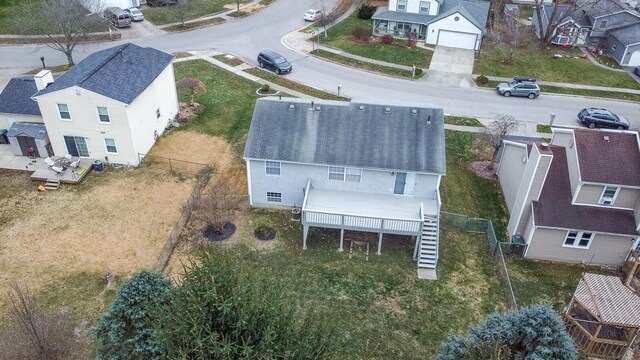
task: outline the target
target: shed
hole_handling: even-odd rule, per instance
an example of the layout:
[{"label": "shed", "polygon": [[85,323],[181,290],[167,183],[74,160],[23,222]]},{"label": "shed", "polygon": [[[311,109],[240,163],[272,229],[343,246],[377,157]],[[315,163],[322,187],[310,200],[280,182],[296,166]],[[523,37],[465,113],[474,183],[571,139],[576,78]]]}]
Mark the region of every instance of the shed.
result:
[{"label": "shed", "polygon": [[564,314],[564,319],[568,331],[578,348],[588,356],[603,359],[621,359],[637,336],[640,325],[640,297],[622,283],[621,279],[617,277],[590,273],[584,273],[579,283],[571,301]]},{"label": "shed", "polygon": [[46,157],[52,155],[51,151],[48,149],[49,145],[49,140],[46,128],[43,123],[22,122],[15,122],[12,125],[7,134],[14,155],[21,156],[28,156],[28,148],[33,148],[35,157]]}]

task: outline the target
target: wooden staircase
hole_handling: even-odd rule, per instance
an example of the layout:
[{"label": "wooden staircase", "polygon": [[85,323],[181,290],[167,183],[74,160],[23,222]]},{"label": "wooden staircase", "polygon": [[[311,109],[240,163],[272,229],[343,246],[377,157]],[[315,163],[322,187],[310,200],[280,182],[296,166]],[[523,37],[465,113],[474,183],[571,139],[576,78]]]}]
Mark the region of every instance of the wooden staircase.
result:
[{"label": "wooden staircase", "polygon": [[419,247],[418,262],[418,267],[420,268],[435,269],[438,261],[438,243],[439,223],[437,217],[424,216],[423,221],[423,229]]},{"label": "wooden staircase", "polygon": [[58,189],[60,185],[60,181],[56,179],[47,179],[44,188],[45,186],[45,190],[56,190]]}]

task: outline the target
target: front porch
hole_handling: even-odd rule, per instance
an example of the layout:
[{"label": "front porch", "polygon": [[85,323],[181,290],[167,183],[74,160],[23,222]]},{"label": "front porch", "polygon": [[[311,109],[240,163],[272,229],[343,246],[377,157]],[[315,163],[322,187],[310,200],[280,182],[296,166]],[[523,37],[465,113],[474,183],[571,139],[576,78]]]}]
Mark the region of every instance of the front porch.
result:
[{"label": "front porch", "polygon": [[379,234],[375,254],[381,255],[384,234],[408,235],[415,237],[413,257],[418,260],[419,267],[435,269],[438,256],[438,224],[440,201],[437,191],[433,199],[420,197],[385,194],[373,194],[360,192],[319,189],[314,188],[309,180],[305,191],[305,195],[302,207],[303,243],[303,249],[307,250],[307,238],[310,227],[332,228],[340,230],[340,239],[338,251],[344,251],[345,230],[375,233]]}]

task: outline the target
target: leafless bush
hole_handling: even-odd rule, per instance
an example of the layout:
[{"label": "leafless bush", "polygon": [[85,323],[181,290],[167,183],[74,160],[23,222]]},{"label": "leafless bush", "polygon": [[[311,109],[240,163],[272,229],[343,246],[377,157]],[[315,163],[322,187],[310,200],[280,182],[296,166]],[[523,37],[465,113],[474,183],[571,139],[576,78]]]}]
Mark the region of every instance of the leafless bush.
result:
[{"label": "leafless bush", "polygon": [[352,31],[352,35],[355,40],[359,42],[369,42],[372,34],[371,33],[371,29],[367,28],[363,26],[355,26]]},{"label": "leafless bush", "polygon": [[490,144],[494,151],[493,152],[491,163],[489,168],[493,169],[496,157],[499,150],[505,137],[516,129],[518,124],[513,116],[505,114],[498,114],[495,121],[494,121],[485,128],[484,127],[485,140]]},{"label": "leafless bush", "polygon": [[245,198],[231,193],[232,186],[228,177],[221,177],[216,181],[211,189],[199,197],[194,199],[193,204],[194,216],[209,225],[218,233],[224,232],[224,225],[233,220],[235,214],[240,207],[240,201]]},{"label": "leafless bush", "polygon": [[414,29],[411,31],[407,31],[405,34],[405,36],[407,40],[407,47],[411,48],[415,48],[417,44],[418,38],[418,34],[416,30]]},{"label": "leafless bush", "polygon": [[29,291],[27,287],[14,283],[7,295],[7,301],[10,307],[10,321],[7,327],[0,331],[0,359],[4,360],[23,359],[40,359],[53,360],[66,358],[73,349],[74,343],[73,327],[69,314],[65,312],[61,312],[54,314],[47,314],[40,309],[34,297]]}]

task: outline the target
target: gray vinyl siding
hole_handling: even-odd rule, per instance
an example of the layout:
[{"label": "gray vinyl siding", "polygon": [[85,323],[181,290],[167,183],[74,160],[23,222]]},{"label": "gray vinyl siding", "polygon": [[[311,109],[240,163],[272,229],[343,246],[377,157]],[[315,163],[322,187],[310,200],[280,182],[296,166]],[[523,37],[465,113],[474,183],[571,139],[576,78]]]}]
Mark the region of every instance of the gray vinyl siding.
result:
[{"label": "gray vinyl siding", "polygon": [[640,198],[639,198],[635,200],[637,201],[636,202],[634,206],[634,214],[636,226],[640,223]]},{"label": "gray vinyl siding", "polygon": [[[600,185],[584,184],[580,187],[578,196],[576,199],[576,203],[580,204],[599,205],[598,203],[604,189],[604,186]],[[624,188],[623,186],[619,191],[615,201],[611,206],[616,207],[629,209],[633,209],[636,203],[636,201],[640,196],[640,189]]]},{"label": "gray vinyl siding", "polygon": [[578,263],[582,262],[592,265],[612,265],[617,266],[622,264],[631,247],[633,238],[629,236],[623,236],[603,234],[596,234],[591,244],[589,249],[583,249],[564,247],[562,246],[568,230],[553,229],[545,228],[536,228],[528,247],[526,257],[537,259]]},{"label": "gray vinyl siding", "polygon": [[573,132],[569,133],[555,132],[553,136],[552,144],[560,146],[565,147],[567,159],[572,196],[574,194],[577,188],[580,181],[579,178],[579,174],[577,154],[575,149]]},{"label": "gray vinyl siding", "polygon": [[527,151],[526,147],[517,146],[505,143],[498,171],[499,182],[509,211],[511,213],[521,184],[527,163],[522,161],[527,155]]},{"label": "gray vinyl siding", "polygon": [[532,227],[533,229],[534,223],[533,214],[530,214],[527,221],[526,226],[522,235],[525,240],[526,243],[529,243],[531,239],[526,237],[530,234]]},{"label": "gray vinyl siding", "polygon": [[[266,192],[276,192],[282,194],[282,202],[276,205],[289,206],[301,206],[304,199],[304,190],[310,177],[314,188],[331,190],[363,192],[375,194],[393,194],[395,182],[395,176],[389,171],[363,169],[361,182],[328,180],[328,166],[290,163],[281,162],[280,176],[265,175],[265,161],[259,160],[249,160],[252,200],[254,204],[275,204],[266,201]],[[416,179],[415,196],[434,198],[439,175],[419,174]]]},{"label": "gray vinyl siding", "polygon": [[531,202],[538,199],[543,186],[547,171],[550,165],[552,158],[551,156],[541,156],[539,166],[535,172],[529,195],[526,200],[524,210],[517,227],[515,234],[523,234],[522,231],[523,231],[527,221],[531,215],[532,210],[531,206]]},{"label": "gray vinyl siding", "polygon": [[626,45],[624,44],[615,37],[610,35],[607,39],[606,48],[607,52],[620,64],[624,64],[622,62],[626,52]]}]

